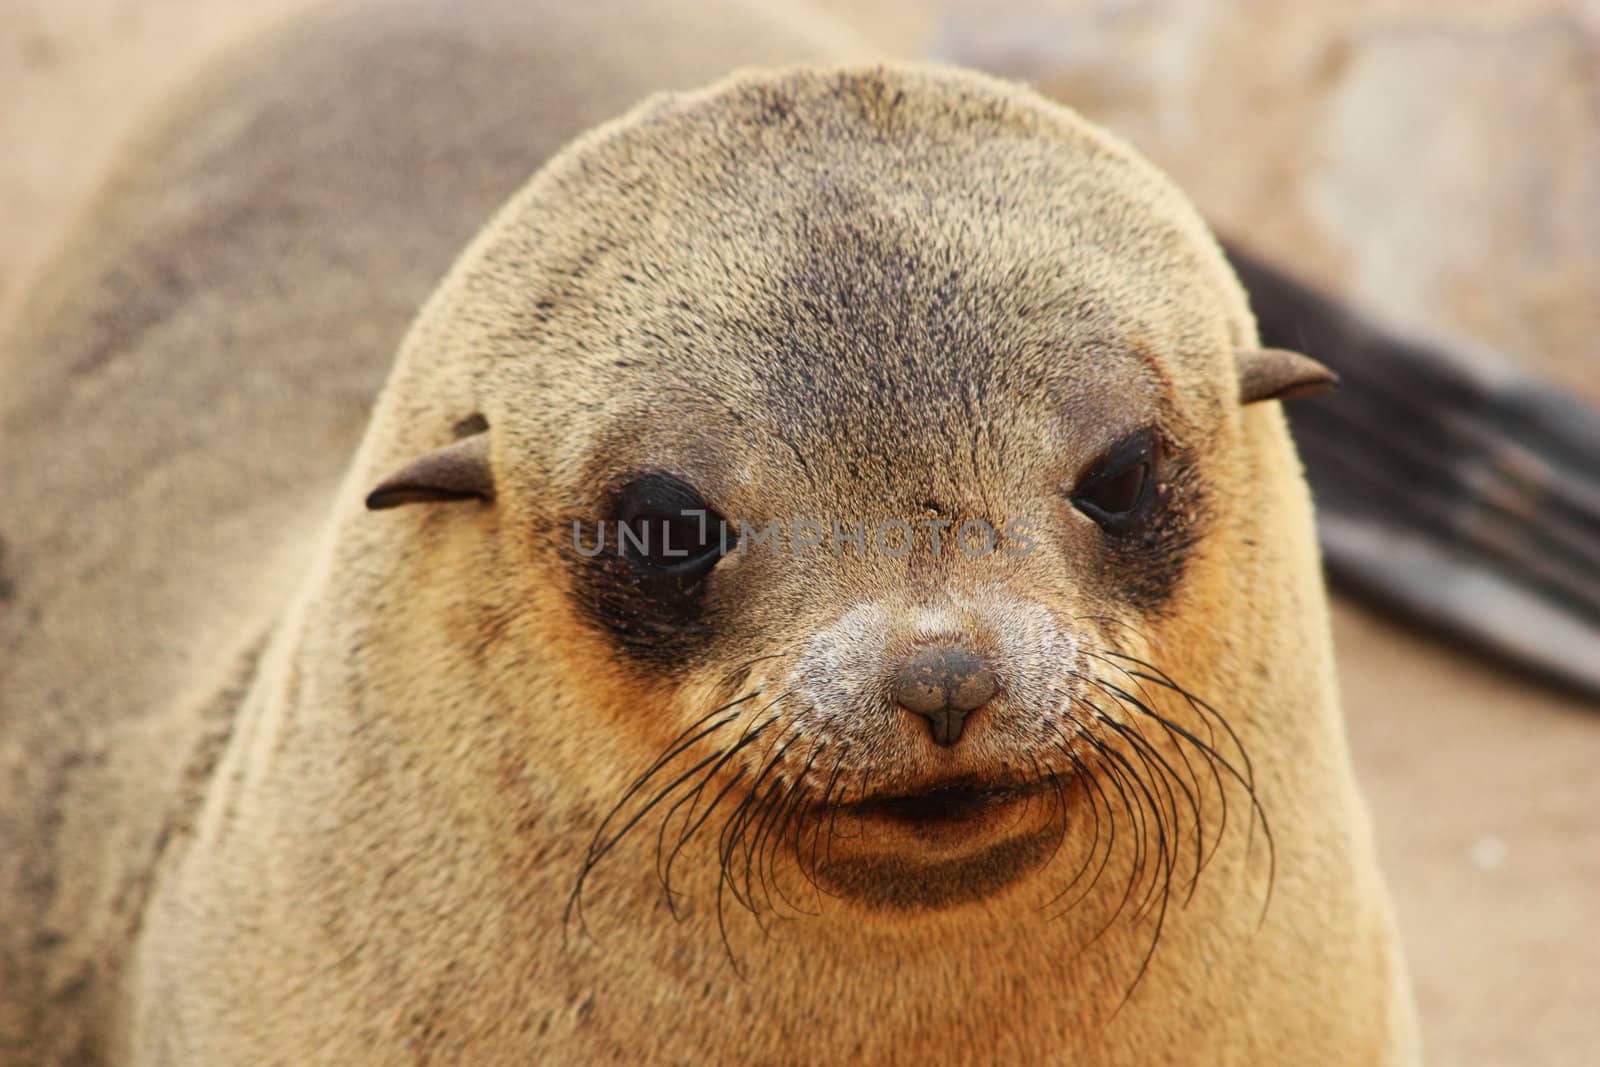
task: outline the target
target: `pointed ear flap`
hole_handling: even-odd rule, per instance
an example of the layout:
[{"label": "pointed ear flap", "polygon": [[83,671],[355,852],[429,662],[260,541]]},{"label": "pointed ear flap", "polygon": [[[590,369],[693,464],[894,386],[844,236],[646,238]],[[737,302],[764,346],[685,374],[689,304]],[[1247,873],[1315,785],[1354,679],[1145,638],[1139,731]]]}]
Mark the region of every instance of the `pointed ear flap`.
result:
[{"label": "pointed ear flap", "polygon": [[475,498],[490,502],[494,497],[493,477],[489,462],[487,432],[479,432],[418,458],[379,484],[366,498],[366,507],[371,510],[380,510],[413,503],[449,502]]},{"label": "pointed ear flap", "polygon": [[1268,400],[1285,400],[1324,394],[1335,390],[1339,383],[1338,375],[1321,363],[1301,354],[1281,349],[1261,349],[1241,350],[1236,353],[1239,377],[1239,398],[1242,405]]}]

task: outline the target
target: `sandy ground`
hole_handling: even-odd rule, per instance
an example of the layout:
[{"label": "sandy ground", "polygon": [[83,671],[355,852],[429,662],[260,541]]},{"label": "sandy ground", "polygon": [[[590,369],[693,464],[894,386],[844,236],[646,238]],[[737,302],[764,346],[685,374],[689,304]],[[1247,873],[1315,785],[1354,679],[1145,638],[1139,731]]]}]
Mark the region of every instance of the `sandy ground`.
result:
[{"label": "sandy ground", "polygon": [[[1339,602],[1334,615],[1354,756],[1368,795],[1411,958],[1432,1063],[1467,1065],[1576,1065],[1600,1062],[1600,791],[1600,709],[1553,694],[1349,603]],[[36,268],[132,129],[205,56],[305,0],[220,3],[216,0],[0,0],[0,303],[20,299],[26,276]]]}]

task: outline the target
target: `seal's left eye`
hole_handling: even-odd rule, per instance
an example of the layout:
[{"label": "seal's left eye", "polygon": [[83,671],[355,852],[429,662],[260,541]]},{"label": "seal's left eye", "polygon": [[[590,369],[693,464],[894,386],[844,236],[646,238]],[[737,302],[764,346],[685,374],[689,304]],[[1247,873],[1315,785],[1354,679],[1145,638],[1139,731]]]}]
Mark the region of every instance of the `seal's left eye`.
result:
[{"label": "seal's left eye", "polygon": [[1077,508],[1108,532],[1125,534],[1137,525],[1150,503],[1154,469],[1158,459],[1159,445],[1152,431],[1140,430],[1123,439],[1106,452],[1072,492],[1072,501]]},{"label": "seal's left eye", "polygon": [[620,490],[617,509],[619,544],[623,556],[642,570],[690,584],[705,576],[722,556],[727,540],[724,521],[690,485],[668,474],[649,474],[639,476]]}]

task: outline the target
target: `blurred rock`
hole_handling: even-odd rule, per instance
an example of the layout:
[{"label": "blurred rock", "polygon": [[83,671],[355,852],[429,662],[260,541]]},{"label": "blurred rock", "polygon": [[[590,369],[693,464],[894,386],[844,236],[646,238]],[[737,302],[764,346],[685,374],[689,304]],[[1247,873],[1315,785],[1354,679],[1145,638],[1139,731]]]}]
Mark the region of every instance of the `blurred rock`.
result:
[{"label": "blurred rock", "polygon": [[[877,24],[920,37],[924,52],[1025,80],[1122,133],[1178,179],[1222,231],[1318,284],[1348,296],[1387,322],[1494,349],[1497,358],[1543,374],[1600,403],[1600,2],[1475,0],[1445,6],[1423,0],[1368,0],[1338,5],[1224,3],[1216,0],[925,0],[899,3]],[[915,40],[883,44],[917,49]]]}]

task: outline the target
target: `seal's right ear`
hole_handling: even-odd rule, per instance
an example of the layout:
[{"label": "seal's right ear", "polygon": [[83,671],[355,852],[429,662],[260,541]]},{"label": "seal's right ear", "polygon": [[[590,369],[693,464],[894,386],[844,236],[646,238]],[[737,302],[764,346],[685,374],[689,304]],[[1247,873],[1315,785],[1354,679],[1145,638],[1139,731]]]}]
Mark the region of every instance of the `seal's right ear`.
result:
[{"label": "seal's right ear", "polygon": [[1320,362],[1298,353],[1284,349],[1263,348],[1242,350],[1236,352],[1239,378],[1239,397],[1241,405],[1267,400],[1284,400],[1324,394],[1337,388],[1339,381],[1338,375]]},{"label": "seal's right ear", "polygon": [[366,498],[366,507],[371,510],[380,510],[413,503],[431,503],[477,499],[491,502],[494,498],[493,476],[489,461],[488,434],[483,430],[418,458],[379,484]]}]

